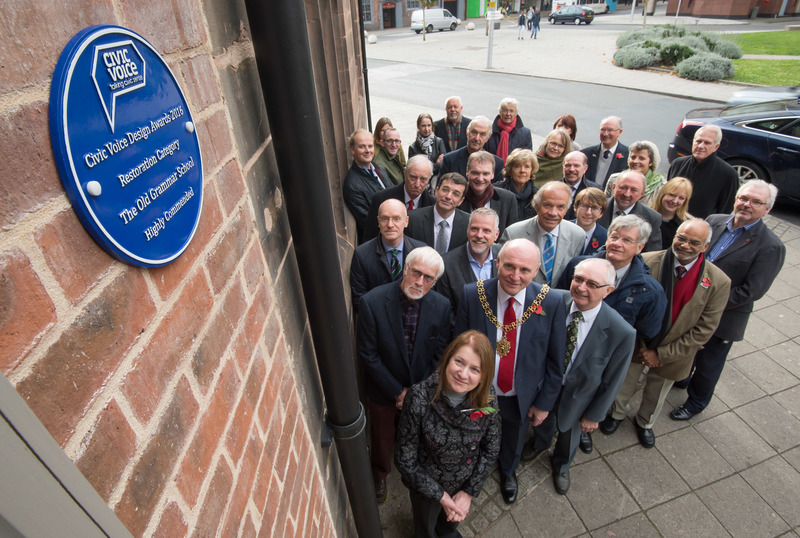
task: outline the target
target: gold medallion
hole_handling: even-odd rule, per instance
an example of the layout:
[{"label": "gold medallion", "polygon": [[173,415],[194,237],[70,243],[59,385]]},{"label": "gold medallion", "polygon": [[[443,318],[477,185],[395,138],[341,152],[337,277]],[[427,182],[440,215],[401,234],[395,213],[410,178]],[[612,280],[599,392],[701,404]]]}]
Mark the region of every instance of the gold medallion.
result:
[{"label": "gold medallion", "polygon": [[510,342],[504,336],[497,344],[497,352],[500,357],[504,357],[510,352],[511,346]]}]

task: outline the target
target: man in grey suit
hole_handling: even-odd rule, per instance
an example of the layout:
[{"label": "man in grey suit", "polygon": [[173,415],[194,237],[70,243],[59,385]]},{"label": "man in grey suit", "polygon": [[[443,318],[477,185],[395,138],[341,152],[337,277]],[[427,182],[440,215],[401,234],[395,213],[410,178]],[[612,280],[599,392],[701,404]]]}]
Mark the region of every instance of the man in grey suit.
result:
[{"label": "man in grey suit", "polygon": [[672,420],[687,420],[707,407],[725,364],[727,356],[734,342],[742,340],[755,301],[763,297],[780,271],[785,260],[786,248],[780,240],[761,220],[770,211],[778,192],[776,187],[761,180],[753,180],[745,183],[736,194],[733,215],[711,215],[706,219],[712,229],[712,239],[707,259],[724,272],[731,280],[730,294],[717,329],[705,346],[695,355],[694,371],[688,379],[688,397],[685,403],[669,413]]},{"label": "man in grey suit", "polygon": [[421,241],[433,248],[443,256],[447,252],[467,242],[467,226],[469,219],[469,214],[458,209],[467,186],[467,181],[465,177],[457,173],[449,173],[441,178],[435,190],[435,205],[414,210],[409,213],[409,224],[405,234]]},{"label": "man in grey suit", "polygon": [[526,459],[534,459],[549,448],[556,428],[559,432],[552,459],[553,478],[556,491],[563,496],[570,487],[569,467],[577,452],[581,432],[589,433],[595,430],[605,415],[623,381],[634,348],[636,332],[615,310],[602,301],[614,288],[615,270],[609,261],[597,258],[589,258],[577,264],[570,287],[570,295],[565,297],[569,311],[567,318],[567,343],[564,360],[564,374],[560,396],[555,408],[555,418],[551,413],[540,426],[534,427],[534,436],[526,446],[523,455],[532,454]]},{"label": "man in grey suit", "polygon": [[651,225],[651,232],[642,252],[649,252],[662,250],[662,242],[660,229],[662,218],[658,212],[640,202],[646,187],[646,180],[642,174],[628,169],[618,179],[614,187],[613,197],[609,199],[606,210],[597,222],[601,226],[608,229],[612,221],[618,216],[631,214],[639,216]]},{"label": "man in grey suit", "polygon": [[569,207],[571,191],[565,183],[553,181],[547,183],[535,193],[533,202],[537,213],[536,217],[510,225],[503,234],[500,241],[502,243],[515,238],[526,238],[538,246],[542,255],[542,262],[533,280],[540,284],[556,284],[568,262],[583,251],[585,235],[582,229],[575,224],[563,219]]},{"label": "man in grey suit", "polygon": [[499,219],[497,213],[489,208],[478,208],[470,214],[467,232],[467,244],[449,252],[443,256],[445,267],[444,273],[437,283],[436,291],[450,300],[454,313],[458,311],[459,304],[465,285],[481,279],[486,280],[497,276],[495,260],[500,246],[494,245],[499,235],[498,224]]}]

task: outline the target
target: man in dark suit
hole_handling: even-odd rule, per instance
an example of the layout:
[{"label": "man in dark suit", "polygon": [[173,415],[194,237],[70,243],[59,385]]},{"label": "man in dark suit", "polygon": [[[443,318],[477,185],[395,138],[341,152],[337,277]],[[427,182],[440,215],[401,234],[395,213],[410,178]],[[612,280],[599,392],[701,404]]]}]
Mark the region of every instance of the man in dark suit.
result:
[{"label": "man in dark suit", "polygon": [[467,244],[449,252],[443,256],[445,271],[437,284],[436,291],[450,300],[454,315],[459,309],[459,304],[462,297],[464,286],[480,279],[488,280],[497,276],[496,265],[495,261],[500,247],[494,244],[499,235],[498,224],[498,217],[495,211],[489,208],[478,208],[470,214],[467,232]]},{"label": "man in dark suit", "polygon": [[[439,179],[446,173],[456,172],[466,176],[468,160],[471,155],[476,152],[481,151],[484,145],[491,135],[492,123],[486,116],[478,116],[469,123],[467,130],[467,144],[457,150],[447,153],[444,157],[439,169]],[[503,181],[503,160],[496,156],[493,156],[493,172],[492,181]]]},{"label": "man in dark suit", "polygon": [[432,173],[432,164],[425,155],[415,155],[408,160],[404,175],[404,182],[377,193],[373,196],[364,225],[364,232],[362,242],[370,240],[377,236],[378,232],[377,218],[378,209],[383,202],[389,199],[396,199],[401,201],[409,211],[419,208],[433,206],[434,198],[427,189]]},{"label": "man in dark suit", "polygon": [[342,190],[343,199],[355,219],[359,241],[363,241],[364,231],[371,202],[374,195],[391,186],[392,184],[386,171],[372,163],[374,155],[373,138],[369,132],[363,129],[358,129],[349,137],[349,146],[353,157],[353,161],[343,183]]},{"label": "man in dark suit", "polygon": [[618,216],[631,214],[639,216],[650,224],[652,230],[642,252],[649,252],[662,250],[662,243],[660,230],[662,218],[658,212],[639,202],[646,188],[646,181],[643,175],[638,172],[629,170],[620,175],[614,187],[614,195],[609,200],[605,211],[597,223],[609,230],[611,222]]},{"label": "man in dark suit", "polygon": [[600,127],[600,144],[588,147],[581,150],[588,158],[588,170],[586,174],[586,178],[604,187],[610,175],[628,169],[627,163],[629,151],[628,147],[618,141],[622,131],[622,119],[613,115],[602,120]]},{"label": "man in dark suit", "polygon": [[446,116],[438,121],[434,124],[434,134],[445,142],[446,152],[454,151],[466,145],[467,141],[467,127],[472,120],[462,115],[463,106],[460,97],[456,96],[450,96],[446,102]]},{"label": "man in dark suit", "polygon": [[382,285],[363,296],[358,317],[357,341],[358,353],[365,370],[366,380],[365,386],[369,402],[371,447],[370,456],[377,500],[380,504],[386,500],[386,478],[390,472],[395,433],[395,423],[408,390],[414,384],[422,381],[433,373],[440,357],[450,340],[449,301],[431,289],[444,270],[442,259],[431,247],[423,246],[410,253],[405,264],[402,281]]},{"label": "man in dark suit", "polygon": [[413,210],[409,214],[409,224],[405,234],[423,242],[432,247],[443,256],[450,250],[462,245],[467,242],[467,224],[470,216],[458,208],[463,198],[467,185],[466,178],[456,173],[450,173],[442,177],[434,193],[435,205]]},{"label": "man in dark suit", "polygon": [[664,288],[668,303],[661,330],[657,338],[645,343],[640,342],[609,415],[601,424],[601,430],[615,431],[619,422],[625,418],[628,405],[639,388],[639,380],[646,366],[645,384],[634,422],[640,444],[647,449],[656,446],[653,426],[674,381],[684,379],[689,373],[694,355],[708,340],[717,328],[729,294],[730,280],[722,271],[704,258],[703,254],[708,248],[711,238],[711,227],[700,218],[684,221],[677,231],[671,249],[644,254],[643,259]]},{"label": "man in dark suit", "polygon": [[671,412],[669,417],[675,420],[687,420],[704,410],[709,404],[733,342],[742,340],[755,301],[763,297],[780,271],[785,260],[786,248],[780,240],[764,223],[762,219],[771,209],[777,195],[777,188],[761,180],[753,180],[745,183],[736,194],[733,215],[711,215],[706,219],[712,229],[712,238],[708,258],[731,279],[730,294],[718,328],[706,345],[695,355],[693,372],[688,381],[688,397],[685,403]]},{"label": "man in dark suit", "polygon": [[505,228],[517,221],[518,213],[516,197],[509,191],[499,187],[495,187],[492,183],[493,165],[497,157],[485,151],[478,151],[470,155],[468,161],[466,175],[468,182],[465,199],[459,208],[468,213],[479,207],[489,207],[497,212],[499,219],[499,231],[502,236]]},{"label": "man in dark suit", "polygon": [[552,459],[553,478],[556,491],[563,496],[570,487],[569,467],[577,452],[581,432],[590,433],[598,428],[622,383],[634,349],[636,332],[615,310],[602,301],[614,288],[615,270],[609,261],[596,258],[588,258],[576,265],[569,295],[565,295],[568,310],[567,345],[564,360],[564,375],[561,392],[555,409],[540,426],[534,427],[534,436],[525,447],[523,456],[533,460],[550,447],[555,431],[559,432]]},{"label": "man in dark suit", "polygon": [[404,261],[413,249],[424,245],[425,243],[403,236],[408,220],[405,208],[401,202],[391,198],[381,205],[377,219],[380,229],[379,236],[359,246],[355,251],[351,262],[350,275],[351,296],[354,311],[358,312],[361,297],[375,287],[401,279]]},{"label": "man in dark suit", "polygon": [[515,502],[518,488],[515,470],[519,463],[528,425],[539,426],[552,410],[561,387],[566,335],[566,309],[563,301],[557,293],[548,293],[549,289],[532,282],[540,262],[539,247],[526,239],[514,239],[504,244],[498,255],[498,277],[465,286],[455,326],[457,335],[468,329],[479,330],[487,335],[497,354],[494,385],[498,398],[502,427],[500,454],[498,462],[500,473],[500,490],[507,505]]},{"label": "man in dark suit", "polygon": [[570,221],[576,218],[574,207],[575,198],[578,193],[590,187],[600,188],[600,185],[592,181],[588,180],[584,177],[588,168],[588,163],[586,155],[580,151],[575,150],[565,156],[562,166],[564,176],[559,180],[567,185],[570,189],[570,201],[568,210],[564,218]]}]

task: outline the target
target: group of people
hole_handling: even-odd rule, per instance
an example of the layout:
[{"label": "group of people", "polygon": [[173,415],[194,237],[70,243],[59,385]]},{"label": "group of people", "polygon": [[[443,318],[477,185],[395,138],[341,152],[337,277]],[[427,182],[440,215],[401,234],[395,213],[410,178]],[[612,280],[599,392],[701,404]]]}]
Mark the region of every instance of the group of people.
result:
[{"label": "group of people", "polygon": [[[621,144],[622,119],[612,116],[600,122],[599,145],[573,150],[577,124],[571,115],[560,116],[538,151],[532,151],[531,132],[521,124],[515,99],[503,99],[494,122],[485,117],[464,118],[459,97],[448,98],[445,117],[435,122],[425,113],[418,118],[418,136],[404,160],[397,131],[383,118],[373,133],[358,129],[349,139],[354,162],[345,180],[342,196],[356,219],[360,241],[349,272],[353,306],[357,319],[357,344],[370,416],[370,455],[377,502],[385,501],[392,458],[410,492],[417,536],[453,536],[497,461],[504,502],[515,503],[518,491],[516,469],[521,461],[535,459],[552,448],[553,488],[562,495],[570,488],[569,468],[578,450],[592,452],[594,430],[611,436],[630,412],[642,447],[655,447],[654,423],[673,384],[687,388],[687,400],[668,415],[674,420],[686,420],[703,411],[710,401],[733,342],[741,340],[754,302],[764,295],[782,267],[786,248],[762,221],[774,203],[778,189],[758,179],[739,186],[735,171],[716,155],[722,133],[713,126],[703,126],[695,133],[692,154],[672,162],[666,179],[656,172],[660,152],[650,141]],[[398,164],[399,182],[373,151],[376,139],[385,161]],[[645,388],[638,409],[628,409],[643,375]]]},{"label": "group of people", "polygon": [[524,40],[524,36],[526,29],[531,32],[530,38],[536,39],[540,28],[541,14],[537,8],[530,6],[527,11],[521,10],[518,17],[518,40]]}]

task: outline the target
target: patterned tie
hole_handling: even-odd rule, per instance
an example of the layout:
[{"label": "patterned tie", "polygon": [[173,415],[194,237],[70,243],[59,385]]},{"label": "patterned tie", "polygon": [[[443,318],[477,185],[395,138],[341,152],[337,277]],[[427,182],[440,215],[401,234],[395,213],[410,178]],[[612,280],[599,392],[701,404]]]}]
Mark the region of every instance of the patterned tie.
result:
[{"label": "patterned tie", "polygon": [[571,359],[577,345],[578,335],[578,330],[579,322],[583,320],[583,314],[579,311],[575,311],[572,316],[572,318],[567,328],[567,338],[564,368],[564,374],[566,371]]},{"label": "patterned tie", "polygon": [[398,249],[391,249],[390,252],[391,256],[390,269],[393,281],[397,279],[401,272],[401,268],[398,257],[399,251]]},{"label": "patterned tie", "polygon": [[551,234],[547,232],[545,239],[545,246],[543,256],[543,262],[548,285],[551,282],[554,262],[555,250],[555,244]]},{"label": "patterned tie", "polygon": [[616,218],[625,215],[625,212],[622,210],[617,210],[616,212],[615,210],[614,217]]},{"label": "patterned tie", "polygon": [[444,255],[447,251],[447,229],[449,225],[448,222],[444,220],[440,222],[438,234],[436,240],[436,250],[440,255]]},{"label": "patterned tie", "polygon": [[[505,356],[500,358],[497,377],[497,385],[500,390],[505,393],[511,390],[513,386],[513,378],[515,357],[516,339],[516,327],[505,335],[506,340],[510,343],[510,347],[509,351]],[[508,305],[504,315],[503,324],[507,325],[516,322],[516,315],[514,309],[514,304],[515,300],[512,296],[508,301]]]},{"label": "patterned tie", "polygon": [[407,210],[409,211],[414,209],[414,203],[413,199],[411,200],[409,200],[407,204]]},{"label": "patterned tie", "polygon": [[684,266],[680,265],[676,267],[675,268],[675,275],[678,281],[679,281],[684,277],[687,272],[687,270]]}]

